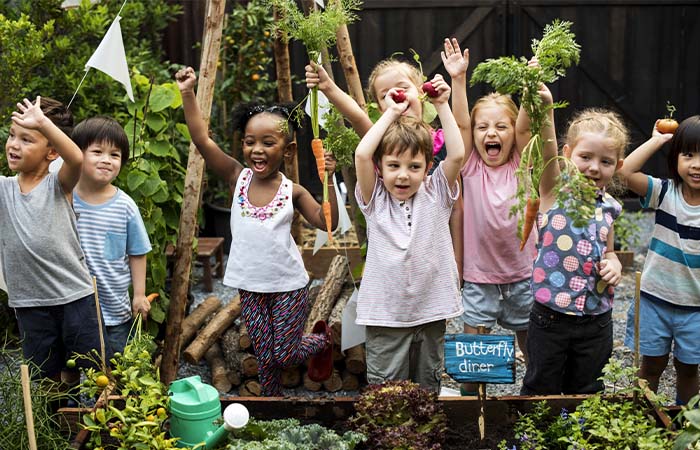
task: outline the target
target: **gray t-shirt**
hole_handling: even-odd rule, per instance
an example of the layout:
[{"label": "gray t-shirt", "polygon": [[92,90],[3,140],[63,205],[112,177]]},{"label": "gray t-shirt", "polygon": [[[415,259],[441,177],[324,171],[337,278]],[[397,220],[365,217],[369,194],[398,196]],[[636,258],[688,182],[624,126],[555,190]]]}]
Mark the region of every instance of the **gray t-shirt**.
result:
[{"label": "gray t-shirt", "polygon": [[55,173],[50,173],[33,190],[25,194],[21,193],[17,177],[0,177],[0,260],[8,289],[9,307],[53,306],[69,303],[93,293],[91,278],[79,243],[74,210],[66,197]]}]

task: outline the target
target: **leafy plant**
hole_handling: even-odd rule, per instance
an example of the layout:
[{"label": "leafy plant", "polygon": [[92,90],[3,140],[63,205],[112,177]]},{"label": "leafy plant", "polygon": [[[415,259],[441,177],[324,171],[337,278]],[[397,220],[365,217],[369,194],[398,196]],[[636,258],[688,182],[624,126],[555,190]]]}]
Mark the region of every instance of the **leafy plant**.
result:
[{"label": "leafy plant", "polygon": [[416,450],[430,449],[439,450],[444,440],[447,427],[447,419],[437,398],[437,393],[420,387],[418,384],[408,381],[390,381],[381,384],[371,385],[363,392],[355,405],[356,414],[349,420],[350,427],[368,437],[367,447],[373,449]]},{"label": "leafy plant", "polygon": [[471,83],[484,82],[491,84],[497,92],[504,94],[519,94],[521,99],[521,107],[524,108],[530,120],[531,139],[522,151],[520,165],[516,173],[519,185],[516,194],[516,203],[511,210],[511,214],[519,214],[519,235],[525,217],[524,213],[528,198],[539,198],[538,190],[542,174],[547,164],[563,163],[562,172],[556,188],[558,202],[565,207],[577,226],[584,226],[594,213],[596,186],[582,174],[568,158],[558,157],[548,161],[543,161],[542,152],[544,143],[541,132],[548,123],[547,116],[550,110],[565,107],[567,102],[556,102],[551,105],[544,104],[538,93],[539,85],[552,83],[564,75],[566,69],[579,62],[580,47],[571,31],[571,22],[556,20],[551,24],[546,26],[541,40],[533,39],[531,49],[539,64],[531,67],[525,57],[517,59],[513,56],[487,60],[479,64],[474,70]]},{"label": "leafy plant", "polygon": [[362,434],[350,431],[341,435],[318,424],[302,425],[295,419],[279,419],[281,420],[263,421],[251,420],[244,429],[234,431],[227,449],[232,450],[351,450],[359,443],[367,439]]},{"label": "leafy plant", "polygon": [[677,436],[673,446],[673,450],[700,449],[700,395],[695,395],[688,403],[682,407],[682,411],[679,416],[683,423],[680,432]]},{"label": "leafy plant", "polygon": [[326,149],[332,153],[337,161],[337,168],[350,167],[354,166],[354,151],[359,143],[360,138],[352,128],[345,126],[343,117],[335,107],[331,105],[327,112],[324,115],[325,129],[327,133],[324,140]]},{"label": "leafy plant", "polygon": [[550,408],[545,401],[539,402],[531,412],[520,417],[514,428],[517,443],[509,447],[504,440],[498,447],[502,450],[558,450],[577,449],[596,450],[619,449],[654,449],[669,448],[671,441],[670,433],[664,429],[656,427],[655,421],[646,411],[633,401],[632,393],[641,394],[635,368],[631,367],[624,368],[619,361],[611,360],[604,369],[602,379],[605,383],[610,395],[596,394],[586,399],[572,413],[563,408],[558,416],[552,417]]},{"label": "leafy plant", "polygon": [[619,250],[630,250],[637,247],[641,244],[641,229],[640,222],[643,218],[642,211],[638,211],[633,213],[624,212],[624,208],[615,220],[614,227],[614,233],[616,248],[619,244]]}]

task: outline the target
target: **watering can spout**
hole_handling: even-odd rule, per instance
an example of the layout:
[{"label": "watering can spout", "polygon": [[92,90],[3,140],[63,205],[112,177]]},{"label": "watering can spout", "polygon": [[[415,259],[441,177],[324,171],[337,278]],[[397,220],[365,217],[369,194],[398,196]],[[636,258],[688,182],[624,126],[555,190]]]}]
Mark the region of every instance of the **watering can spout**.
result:
[{"label": "watering can spout", "polygon": [[224,424],[219,427],[213,434],[206,438],[205,443],[205,449],[212,449],[220,446],[222,441],[227,437],[229,433],[235,429],[241,428],[245,426],[249,419],[249,413],[246,407],[239,403],[230,404],[224,411],[223,416]]}]

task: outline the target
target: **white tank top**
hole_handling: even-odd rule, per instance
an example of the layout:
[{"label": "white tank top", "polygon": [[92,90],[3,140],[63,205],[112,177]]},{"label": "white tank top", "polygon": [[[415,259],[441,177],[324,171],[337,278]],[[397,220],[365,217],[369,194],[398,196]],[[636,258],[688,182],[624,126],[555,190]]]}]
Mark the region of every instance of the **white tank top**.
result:
[{"label": "white tank top", "polygon": [[245,168],[241,173],[236,184],[231,211],[231,227],[232,241],[224,279],[225,285],[254,292],[282,292],[295,290],[306,286],[309,280],[301,255],[295,242],[291,235],[291,227],[294,210],[292,197],[293,183],[283,175],[279,189],[271,202],[263,207],[256,207],[248,201],[248,191],[253,175],[251,169]]}]

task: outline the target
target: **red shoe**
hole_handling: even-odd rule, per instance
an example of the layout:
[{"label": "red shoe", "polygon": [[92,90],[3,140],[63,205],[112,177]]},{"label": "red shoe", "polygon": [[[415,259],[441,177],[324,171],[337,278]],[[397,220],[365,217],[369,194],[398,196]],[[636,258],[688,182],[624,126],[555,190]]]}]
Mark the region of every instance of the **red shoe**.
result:
[{"label": "red shoe", "polygon": [[325,348],[318,353],[312,356],[309,361],[307,374],[312,381],[321,382],[326,380],[331,377],[333,369],[332,352],[332,339],[331,330],[324,320],[317,321],[312,329],[312,333],[319,334],[326,334],[328,342]]}]

